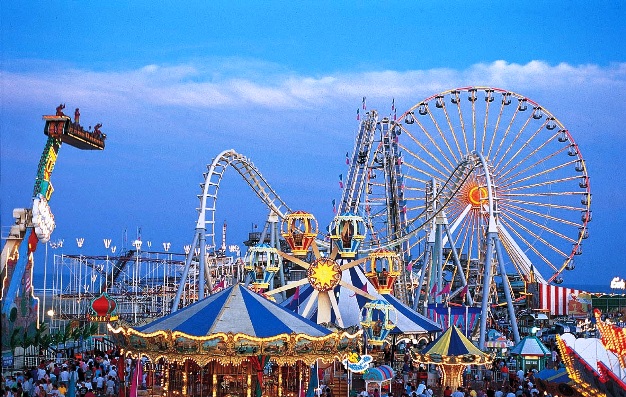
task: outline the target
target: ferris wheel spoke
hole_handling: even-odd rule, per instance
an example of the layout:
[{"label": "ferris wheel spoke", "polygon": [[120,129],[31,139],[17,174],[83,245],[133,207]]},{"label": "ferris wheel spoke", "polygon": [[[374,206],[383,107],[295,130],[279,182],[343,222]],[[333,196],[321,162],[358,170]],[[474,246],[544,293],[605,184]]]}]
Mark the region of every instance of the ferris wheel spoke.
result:
[{"label": "ferris wheel spoke", "polygon": [[[497,172],[500,179],[507,178],[507,176],[510,172],[517,171],[516,175],[521,174],[537,166],[542,163],[554,158],[558,155],[566,151],[566,146],[555,148],[557,149],[552,149],[547,145],[553,144],[556,134],[554,134],[546,139],[540,144],[537,145],[534,149],[529,151],[525,156],[507,170],[501,169]],[[522,165],[525,164],[538,156],[542,153],[547,151],[547,154],[541,154],[541,158],[530,165],[522,169]]]},{"label": "ferris wheel spoke", "polygon": [[507,186],[507,191],[532,190],[530,189],[540,187],[547,186],[552,186],[560,183],[578,180],[582,178],[579,176],[572,176],[558,179],[555,179],[543,182],[520,186],[512,187]]},{"label": "ferris wheel spoke", "polygon": [[[443,174],[437,170],[433,169],[425,170],[427,169],[421,169],[417,167],[410,164],[405,164],[407,169],[420,173],[424,178],[424,176],[429,178],[429,180],[438,179],[443,177]],[[405,174],[405,180],[409,180],[422,181],[424,185],[428,182],[422,180]],[[434,173],[429,171],[436,171]]]},{"label": "ferris wheel spoke", "polygon": [[491,103],[493,99],[492,94],[493,96],[493,90],[486,90],[486,95],[485,99],[486,103],[486,107],[485,114],[483,122],[483,127],[481,143],[480,152],[484,154],[485,147],[485,143],[487,139],[487,131],[489,123],[489,112]]},{"label": "ferris wheel spoke", "polygon": [[573,191],[551,192],[548,191],[544,192],[522,193],[516,192],[518,193],[505,193],[500,195],[500,197],[543,197],[566,196],[587,196],[589,192],[585,191]]},{"label": "ferris wheel spoke", "polygon": [[551,268],[556,272],[560,272],[555,265],[538,250],[536,246],[527,241],[515,228],[511,228],[508,223],[503,220],[501,220],[502,223],[507,229],[512,231],[517,237],[521,241],[539,258],[547,265]]},{"label": "ferris wheel spoke", "polygon": [[462,153],[467,153],[467,150],[463,152],[460,146],[459,141],[455,132],[450,116],[448,112],[446,103],[443,97],[444,96],[440,96],[435,100],[438,101],[441,108],[444,113],[444,115],[453,139],[458,153],[461,155]]},{"label": "ferris wheel spoke", "polygon": [[[437,158],[441,157],[446,160],[446,161],[450,167],[454,168],[457,162],[455,160],[454,162],[446,155],[437,142],[428,132],[428,129],[424,128],[424,124],[416,117],[415,122],[420,128],[421,131],[428,139],[433,147],[439,152],[439,156],[435,154],[434,157]],[[425,112],[429,114],[432,121],[436,130],[438,130],[440,135],[442,134],[441,130],[438,123],[433,117],[432,112],[428,109],[428,105],[424,104],[420,109],[420,113]],[[408,134],[415,139],[408,130],[406,130],[407,134]],[[450,152],[452,155],[454,160],[454,153]],[[433,154],[430,155],[433,156]]]},{"label": "ferris wheel spoke", "polygon": [[542,207],[554,209],[560,209],[572,211],[581,211],[585,208],[566,205],[561,205],[557,204],[540,202],[536,201],[521,200],[511,199],[506,199],[507,203],[516,203],[521,205]]},{"label": "ferris wheel spoke", "polygon": [[[530,229],[526,224],[519,221],[509,213],[506,214],[504,214],[504,218],[511,222],[511,223],[516,225],[519,230],[525,231],[528,235],[532,237],[537,241],[541,243],[546,247],[551,249],[553,251],[564,257],[568,256],[561,250],[550,243],[538,233]],[[524,220],[528,221],[525,217],[520,217]]]},{"label": "ferris wheel spoke", "polygon": [[[422,186],[425,186],[427,182],[425,179],[421,178],[411,175],[404,175],[405,182],[414,182]],[[406,192],[407,191],[415,191],[420,193],[424,192],[425,188],[413,187],[405,187]],[[416,169],[418,168],[412,167],[408,167],[412,169]]]},{"label": "ferris wheel spoke", "polygon": [[[449,165],[454,168],[456,164],[458,164],[459,160],[453,150],[450,146],[447,139],[446,139],[443,131],[434,115],[430,110],[426,104],[425,106],[429,116],[432,123],[435,127],[440,136],[442,141],[446,147],[452,158],[451,160],[448,160]],[[459,155],[462,152],[458,151]],[[450,126],[450,123],[447,124]]]},{"label": "ferris wheel spoke", "polygon": [[[525,168],[521,168],[521,166],[525,160],[529,159],[528,157],[526,158],[515,166],[517,168],[512,168],[505,172],[500,172],[497,174],[500,181],[503,181],[500,183],[506,183],[511,180],[513,180],[521,175],[525,175],[531,173],[533,169],[540,168],[544,169],[546,164],[550,164],[549,161],[558,161],[554,158],[565,151],[565,147],[558,150],[559,151],[552,152],[531,164],[530,164]],[[576,163],[576,160],[561,163],[561,168],[552,167],[552,171],[559,169],[561,169]],[[509,176],[507,176],[513,169],[517,169],[519,171]]]},{"label": "ferris wheel spoke", "polygon": [[576,240],[542,224],[531,219],[527,217],[521,216],[518,212],[511,209],[512,208],[517,208],[523,210],[521,208],[514,206],[508,208],[509,214],[517,216],[521,218],[525,221],[553,235],[571,243],[576,243]]},{"label": "ferris wheel spoke", "polygon": [[[465,153],[470,153],[469,147],[463,114],[461,107],[461,102],[460,93],[457,89],[450,93],[454,96],[454,99],[451,99],[456,105],[461,134],[462,134],[465,147]],[[455,130],[454,127],[451,131],[452,134],[455,134]]]},{"label": "ferris wheel spoke", "polygon": [[[578,227],[580,226],[578,223],[565,219],[542,213],[525,208],[520,207],[512,205],[508,205],[507,208],[510,211],[518,210],[523,212],[534,216],[540,218],[553,221],[563,225]],[[524,219],[528,219],[527,217],[520,214],[516,213],[519,217]]]},{"label": "ferris wheel spoke", "polygon": [[[523,142],[511,156],[507,160],[502,166],[497,168],[502,170],[506,170],[513,161],[522,153],[526,151],[532,152],[533,151],[528,149],[532,147],[531,145],[535,139],[540,134],[544,127],[547,121],[537,128],[531,136],[519,141]],[[516,139],[519,139],[519,135],[524,131],[520,131]]]},{"label": "ferris wheel spoke", "polygon": [[[442,155],[439,156],[431,151],[427,146],[417,139],[408,131],[406,131],[406,135],[428,156],[429,160],[419,155],[413,150],[403,144],[398,143],[398,147],[409,154],[412,157],[430,168],[430,169],[447,176],[452,173],[451,171],[456,165],[451,163],[449,159],[443,154],[441,148],[436,143],[432,143],[433,147]],[[445,159],[450,164],[446,166],[440,159],[441,158]],[[438,166],[433,165],[430,161],[431,160],[435,162]]]},{"label": "ferris wheel spoke", "polygon": [[[472,151],[476,151],[477,147],[476,145],[477,143],[477,138],[476,133],[477,135],[476,126],[476,89],[470,89],[470,93],[468,98],[471,102],[472,127]],[[488,111],[486,111],[486,116],[488,113]]]},{"label": "ferris wheel spoke", "polygon": [[506,148],[503,154],[494,166],[495,169],[500,169],[502,161],[508,158],[508,154],[520,140],[520,137],[524,132],[532,119],[532,114],[529,115],[523,125],[519,129],[512,140]]},{"label": "ferris wheel spoke", "polygon": [[[559,171],[565,169],[569,165],[573,163],[563,163],[530,175],[515,180],[507,181],[502,181],[501,186],[505,186],[507,187],[514,186],[520,183],[525,182],[542,177],[553,174],[555,171]],[[576,178],[580,178],[580,176],[576,176]]]},{"label": "ferris wheel spoke", "polygon": [[491,155],[497,134],[504,112],[506,106],[506,93],[502,93],[502,99],[500,102],[500,107],[498,115],[493,130],[491,134],[491,140],[487,152],[486,157],[491,159]]},{"label": "ferris wheel spoke", "polygon": [[[505,129],[498,145],[494,154],[490,158],[494,161],[499,158],[499,154],[508,138],[508,136],[513,128],[515,120],[516,120],[519,113],[519,106],[517,106],[508,124]],[[510,95],[507,99],[503,98],[503,101],[508,100],[510,101]],[[494,130],[494,135],[498,135],[496,130]],[[508,104],[504,106],[509,106]]]}]

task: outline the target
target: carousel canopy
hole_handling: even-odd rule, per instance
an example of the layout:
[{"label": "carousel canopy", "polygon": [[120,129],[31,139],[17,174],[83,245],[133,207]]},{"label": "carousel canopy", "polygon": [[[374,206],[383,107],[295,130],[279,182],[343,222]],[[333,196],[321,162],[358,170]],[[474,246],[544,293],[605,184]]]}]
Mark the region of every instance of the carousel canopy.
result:
[{"label": "carousel canopy", "polygon": [[237,284],[164,317],[136,329],[145,334],[162,330],[178,331],[193,336],[204,336],[222,332],[240,333],[259,338],[266,338],[284,333],[289,334],[293,333],[314,336],[323,336],[333,333],[327,329],[278,305],[271,301],[239,284]]},{"label": "carousel canopy", "polygon": [[524,355],[545,356],[551,354],[550,350],[535,336],[526,336],[516,345],[510,349],[509,353],[513,355],[519,355],[526,356]]},{"label": "carousel canopy", "polygon": [[400,334],[423,333],[437,332],[441,331],[441,327],[437,323],[418,313],[406,305],[394,296],[390,294],[383,294],[384,299],[392,305],[396,310],[398,314],[398,320],[395,328],[390,331],[391,334]]},{"label": "carousel canopy", "polygon": [[432,355],[435,354],[443,357],[450,356],[461,356],[469,354],[479,356],[485,356],[485,353],[480,350],[466,337],[463,334],[457,327],[453,325],[449,328],[438,338],[422,350],[421,353],[425,355],[428,354]]},{"label": "carousel canopy", "polygon": [[383,382],[392,379],[395,375],[394,370],[390,366],[384,365],[380,365],[382,366],[369,368],[363,373],[363,380],[377,382]]}]

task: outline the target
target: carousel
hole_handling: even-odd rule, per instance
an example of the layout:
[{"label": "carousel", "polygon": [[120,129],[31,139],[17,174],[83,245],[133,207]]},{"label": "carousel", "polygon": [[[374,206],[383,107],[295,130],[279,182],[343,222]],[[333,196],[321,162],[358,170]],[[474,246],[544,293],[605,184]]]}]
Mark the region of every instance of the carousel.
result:
[{"label": "carousel", "polygon": [[123,348],[123,354],[146,362],[142,369],[147,372],[149,394],[164,396],[203,396],[220,397],[243,396],[298,396],[299,392],[306,389],[311,378],[310,365],[317,362],[331,362],[349,353],[360,349],[361,331],[351,333],[341,330],[334,332],[287,310],[242,285],[238,284],[210,296],[145,326],[137,328],[109,328],[116,343]]},{"label": "carousel", "polygon": [[438,338],[422,350],[418,352],[411,350],[412,360],[417,364],[434,364],[438,366],[441,371],[443,386],[449,386],[454,390],[462,385],[462,376],[465,369],[468,365],[473,365],[490,364],[493,360],[494,356],[486,353],[480,350],[454,325],[452,325]]}]

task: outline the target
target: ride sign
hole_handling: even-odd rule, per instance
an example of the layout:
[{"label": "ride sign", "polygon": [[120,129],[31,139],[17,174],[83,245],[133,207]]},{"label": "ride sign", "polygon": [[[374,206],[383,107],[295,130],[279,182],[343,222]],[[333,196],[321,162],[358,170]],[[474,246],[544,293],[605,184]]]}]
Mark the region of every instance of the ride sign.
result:
[{"label": "ride sign", "polygon": [[361,373],[368,369],[370,364],[373,360],[371,355],[362,355],[362,356],[355,352],[348,354],[342,361],[342,363],[346,369],[352,372],[357,373]]}]

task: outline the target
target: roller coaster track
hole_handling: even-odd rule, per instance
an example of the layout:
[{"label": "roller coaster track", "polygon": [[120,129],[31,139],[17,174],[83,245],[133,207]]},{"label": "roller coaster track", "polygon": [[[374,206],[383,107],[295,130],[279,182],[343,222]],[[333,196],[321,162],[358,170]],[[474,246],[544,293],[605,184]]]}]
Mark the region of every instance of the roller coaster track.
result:
[{"label": "roller coaster track", "polygon": [[287,204],[282,200],[255,166],[250,159],[238,153],[234,149],[222,151],[207,167],[208,171],[204,176],[206,181],[201,185],[203,193],[197,197],[200,199],[199,217],[197,222],[196,229],[205,229],[209,250],[215,250],[216,246],[215,237],[215,212],[217,205],[217,201],[219,185],[226,169],[231,166],[241,175],[244,180],[261,200],[273,212],[281,219],[291,211]]},{"label": "roller coaster track", "polygon": [[110,275],[105,274],[105,281],[100,287],[99,292],[105,292],[109,290],[118,279],[126,267],[127,264],[135,254],[135,250],[128,250],[125,254],[120,256],[113,267]]},{"label": "roller coaster track", "polygon": [[377,124],[377,115],[376,111],[369,111],[360,126],[353,153],[351,164],[346,181],[346,187],[343,192],[339,207],[339,214],[351,212],[357,215],[360,202],[362,198],[367,177],[369,160]]}]

